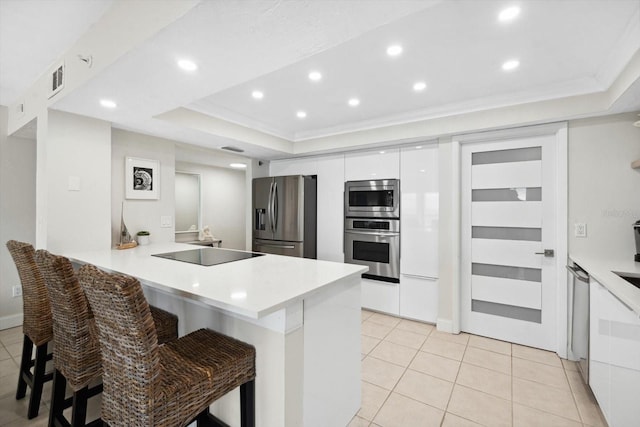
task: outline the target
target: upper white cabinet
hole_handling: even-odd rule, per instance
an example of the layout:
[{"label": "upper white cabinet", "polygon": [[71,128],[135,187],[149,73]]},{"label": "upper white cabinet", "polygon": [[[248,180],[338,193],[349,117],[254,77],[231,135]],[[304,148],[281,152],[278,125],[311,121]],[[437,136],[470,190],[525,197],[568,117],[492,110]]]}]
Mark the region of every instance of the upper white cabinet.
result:
[{"label": "upper white cabinet", "polygon": [[343,249],[343,202],[344,176],[344,155],[296,159],[270,162],[270,176],[295,175],[317,175],[317,259],[339,262],[344,262]]},{"label": "upper white cabinet", "polygon": [[433,278],[438,278],[438,252],[439,198],[438,175],[438,146],[434,144],[418,147],[407,147],[402,149],[400,154],[401,212],[401,274]]},{"label": "upper white cabinet", "polygon": [[625,427],[636,426],[640,417],[640,407],[638,399],[640,395],[640,317],[595,280],[591,279],[590,288],[590,385],[610,427]]},{"label": "upper white cabinet", "polygon": [[345,154],[345,161],[344,177],[345,181],[381,179],[396,179],[400,178],[400,149],[382,149],[380,150]]}]

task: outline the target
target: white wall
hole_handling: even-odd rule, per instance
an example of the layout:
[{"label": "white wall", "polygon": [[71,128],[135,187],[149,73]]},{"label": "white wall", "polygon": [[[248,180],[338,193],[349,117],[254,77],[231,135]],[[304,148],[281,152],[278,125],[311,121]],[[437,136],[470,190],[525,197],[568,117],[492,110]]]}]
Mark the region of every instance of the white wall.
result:
[{"label": "white wall", "polygon": [[12,286],[21,284],[15,266],[5,244],[11,239],[35,244],[35,199],[36,177],[36,140],[7,136],[7,108],[0,105],[0,261],[0,330],[22,324],[22,298],[12,298]]},{"label": "white wall", "polygon": [[[58,253],[82,250],[104,249],[109,247],[110,241],[109,235],[111,202],[109,196],[111,188],[111,152],[110,123],[59,111],[49,110],[44,121],[38,117],[36,216],[37,214],[37,246]],[[79,191],[72,191],[69,186],[73,179],[79,183]]]},{"label": "white wall", "polygon": [[[640,220],[640,170],[631,169],[630,163],[640,158],[640,129],[631,124],[639,119],[637,114],[632,113],[589,119],[571,121],[568,128],[569,148],[569,213],[568,221],[570,254],[587,254],[632,259],[636,251],[633,234],[632,225],[635,221]],[[577,221],[587,223],[587,238],[574,238],[574,225]]]},{"label": "white wall", "polygon": [[[222,247],[241,250],[245,249],[246,231],[245,212],[248,208],[246,204],[246,183],[244,170],[236,170],[185,162],[176,162],[176,170],[192,173],[197,173],[201,175],[202,213],[202,226],[209,225],[214,237],[222,240]],[[193,240],[197,235],[186,234],[187,240]],[[182,234],[176,234],[176,241],[182,241]]]},{"label": "white wall", "polygon": [[[111,135],[111,180],[112,184],[111,193],[111,208],[110,212],[111,224],[111,245],[115,246],[119,241],[120,221],[123,200],[124,202],[124,217],[125,223],[131,235],[135,236],[138,231],[145,230],[150,232],[150,241],[155,243],[174,242],[174,227],[173,220],[174,216],[175,172],[175,141],[150,136],[117,129],[113,129]],[[158,160],[160,164],[160,194],[158,200],[133,200],[125,199],[125,157],[133,157],[145,159]],[[172,218],[171,227],[161,227],[161,216],[168,216]]]}]

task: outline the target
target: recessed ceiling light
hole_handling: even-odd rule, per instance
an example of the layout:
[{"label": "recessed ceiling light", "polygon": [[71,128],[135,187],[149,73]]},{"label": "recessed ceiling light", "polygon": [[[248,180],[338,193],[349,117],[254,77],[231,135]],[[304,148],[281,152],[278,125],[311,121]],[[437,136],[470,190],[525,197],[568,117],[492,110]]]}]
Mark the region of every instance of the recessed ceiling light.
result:
[{"label": "recessed ceiling light", "polygon": [[402,46],[400,45],[392,45],[387,48],[387,51],[386,51],[389,56],[396,56],[401,54],[403,50]]},{"label": "recessed ceiling light", "polygon": [[414,148],[419,149],[423,148],[421,147],[423,146],[417,146]]},{"label": "recessed ceiling light", "polygon": [[100,105],[106,108],[113,109],[117,107],[117,105],[114,101],[106,99],[101,99],[100,101]]},{"label": "recessed ceiling light", "polygon": [[379,154],[385,154],[385,151],[379,151]]},{"label": "recessed ceiling light", "polygon": [[509,60],[503,63],[502,68],[503,70],[507,71],[511,71],[519,67],[520,63],[517,59],[512,59],[514,60]]},{"label": "recessed ceiling light", "polygon": [[243,163],[232,163],[228,166],[232,167],[230,168],[243,169],[247,167],[247,165]]},{"label": "recessed ceiling light", "polygon": [[427,87],[426,83],[422,81],[414,83],[413,88],[413,90],[417,92],[422,91]]},{"label": "recessed ceiling light", "polygon": [[264,96],[263,92],[256,90],[251,93],[252,97],[256,99],[262,99]]},{"label": "recessed ceiling light", "polygon": [[356,98],[352,98],[348,100],[348,104],[353,107],[358,106],[360,104],[360,100]]},{"label": "recessed ceiling light", "polygon": [[245,299],[247,296],[247,292],[243,291],[237,291],[239,292],[234,292],[230,295],[232,299]]},{"label": "recessed ceiling light", "polygon": [[320,72],[316,71],[313,71],[308,74],[309,79],[313,81],[318,81],[322,79],[322,75]]},{"label": "recessed ceiling light", "polygon": [[307,114],[305,111],[298,111],[296,114],[297,117],[302,119],[305,118],[306,118]]},{"label": "recessed ceiling light", "polygon": [[514,7],[509,7],[501,11],[498,16],[499,21],[504,22],[509,21],[515,18],[519,15],[520,11],[520,8],[516,6],[512,6]]},{"label": "recessed ceiling light", "polygon": [[198,68],[196,64],[192,61],[190,60],[182,59],[177,62],[178,66],[182,69],[186,71],[194,71]]}]

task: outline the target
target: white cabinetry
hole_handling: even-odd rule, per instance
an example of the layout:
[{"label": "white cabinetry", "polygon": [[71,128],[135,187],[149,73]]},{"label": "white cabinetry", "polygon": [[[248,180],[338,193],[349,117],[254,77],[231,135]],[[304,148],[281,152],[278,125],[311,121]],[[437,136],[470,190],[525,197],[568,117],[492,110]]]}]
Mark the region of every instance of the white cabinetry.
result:
[{"label": "white cabinetry", "polygon": [[396,179],[400,178],[400,149],[385,149],[374,151],[345,154],[345,181],[378,179]]},{"label": "white cabinetry", "polygon": [[592,278],[590,284],[590,385],[610,427],[626,427],[637,426],[640,414],[640,316],[621,302],[600,284]]},{"label": "white cabinetry", "polygon": [[401,243],[400,316],[434,323],[437,318],[438,294],[438,235],[439,201],[438,172],[438,145],[402,148],[400,155],[401,211]]},{"label": "white cabinetry", "polygon": [[391,314],[396,316],[400,315],[399,304],[399,285],[396,283],[390,283],[379,281],[366,279],[362,279],[361,282],[362,292],[361,299],[363,308],[379,311]]},{"label": "white cabinetry", "polygon": [[343,249],[343,201],[344,179],[344,155],[296,159],[270,162],[270,176],[291,175],[317,175],[317,259],[338,262],[344,262]]},{"label": "white cabinetry", "polygon": [[438,167],[438,148],[436,144],[418,149],[414,147],[401,149],[401,208],[401,273],[410,275],[434,278],[438,277],[438,228],[439,206]]}]

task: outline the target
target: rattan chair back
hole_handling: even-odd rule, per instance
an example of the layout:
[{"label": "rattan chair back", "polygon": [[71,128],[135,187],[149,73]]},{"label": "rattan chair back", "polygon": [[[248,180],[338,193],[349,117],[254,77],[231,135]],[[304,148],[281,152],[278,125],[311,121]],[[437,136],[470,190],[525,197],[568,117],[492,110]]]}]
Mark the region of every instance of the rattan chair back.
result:
[{"label": "rattan chair back", "polygon": [[23,311],[23,333],[29,337],[35,346],[39,346],[52,340],[53,336],[52,323],[52,314],[48,295],[44,280],[35,262],[35,250],[31,244],[20,242],[13,240],[9,240],[6,245],[15,263],[20,279],[22,285]]},{"label": "rattan chair back", "polygon": [[[161,369],[156,330],[149,306],[138,281],[134,278],[113,274],[104,273],[92,265],[84,265],[78,272],[78,279],[92,308],[97,326],[102,356],[103,370],[103,386],[102,417],[104,422],[114,425],[149,426],[154,425],[153,416],[153,404],[157,397],[155,393],[160,390]],[[119,414],[120,419],[110,419],[110,414]]]},{"label": "rattan chair back", "polygon": [[95,323],[86,298],[70,261],[64,257],[54,255],[45,250],[37,250],[35,258],[36,262],[45,280],[50,299],[53,319],[53,334],[56,351],[54,355],[54,366],[63,374],[71,388],[76,391],[88,386],[91,380],[101,375],[102,371],[102,364],[99,345]]}]

